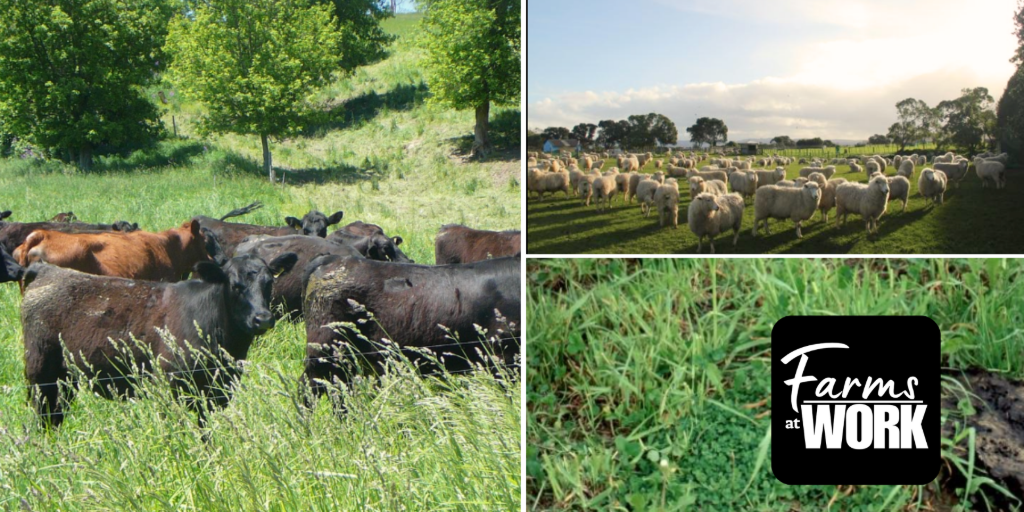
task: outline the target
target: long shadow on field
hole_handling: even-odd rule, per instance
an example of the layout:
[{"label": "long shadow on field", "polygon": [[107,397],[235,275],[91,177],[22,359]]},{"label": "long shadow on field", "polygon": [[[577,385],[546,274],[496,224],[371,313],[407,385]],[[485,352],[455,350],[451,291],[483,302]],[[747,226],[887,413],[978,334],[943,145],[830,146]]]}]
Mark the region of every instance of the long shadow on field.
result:
[{"label": "long shadow on field", "polygon": [[[626,228],[619,230],[600,233],[587,238],[588,246],[592,247],[605,248],[653,235],[664,229],[672,230],[671,226],[665,228],[659,227],[656,216],[653,222],[637,228]],[[570,239],[557,243],[545,245],[545,241],[555,237],[540,237],[542,241],[531,240],[532,231],[528,230],[528,245],[543,246],[544,249],[532,252],[558,254],[573,254],[578,252],[578,242]],[[576,225],[566,228],[578,233],[586,231],[578,228],[585,225]],[[608,224],[604,221],[586,224],[594,224],[590,227],[600,227]],[[686,229],[685,225],[681,224],[678,229]],[[595,249],[591,252],[601,252]]]},{"label": "long shadow on field", "polygon": [[1016,169],[1006,172],[1007,187],[1003,189],[983,188],[981,182],[972,171],[957,187],[947,192],[944,204],[936,206],[934,214],[943,228],[938,235],[944,237],[942,246],[949,252],[972,253],[1014,254],[1024,252],[1024,230],[1018,228],[1024,220],[1020,189],[1024,184],[1024,170]]},{"label": "long shadow on field", "polygon": [[143,169],[186,164],[190,163],[193,159],[203,154],[207,148],[204,144],[197,142],[190,142],[177,144],[168,152],[161,152],[159,146],[138,150],[123,157],[113,156],[97,158],[92,168],[92,172],[128,172]]},{"label": "long shadow on field", "polygon": [[324,168],[282,169],[276,170],[280,180],[286,185],[301,185],[310,183],[317,184],[334,183],[351,184],[363,181],[371,181],[376,177],[380,178],[379,174],[372,171],[363,170],[351,165],[341,164]]},{"label": "long shadow on field", "polygon": [[427,85],[422,81],[418,84],[400,84],[384,94],[379,94],[373,91],[348,99],[326,111],[318,113],[312,118],[308,120],[303,132],[304,136],[316,136],[331,130],[345,129],[377,117],[383,110],[402,111],[407,111],[424,102],[429,93]]}]

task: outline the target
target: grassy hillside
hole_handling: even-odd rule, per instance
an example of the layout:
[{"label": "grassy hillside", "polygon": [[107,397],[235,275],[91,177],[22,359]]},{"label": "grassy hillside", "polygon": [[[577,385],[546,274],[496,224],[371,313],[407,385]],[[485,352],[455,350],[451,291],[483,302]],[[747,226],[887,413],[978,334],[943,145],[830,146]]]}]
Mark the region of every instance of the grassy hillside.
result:
[{"label": "grassy hillside", "polygon": [[[527,268],[527,500],[532,510],[777,510],[911,511],[916,510],[1020,510],[1019,496],[1007,498],[1005,480],[1020,482],[1019,459],[981,470],[992,454],[1014,453],[1015,439],[988,447],[982,439],[1002,433],[999,420],[973,429],[971,417],[986,410],[1019,411],[1018,405],[971,405],[959,381],[965,368],[984,369],[1009,379],[1024,379],[1024,342],[1019,304],[1024,298],[1024,260],[937,260],[663,259],[571,260],[531,260]],[[771,471],[771,449],[771,406],[771,381],[771,334],[775,321],[789,315],[926,315],[941,328],[941,365],[943,369],[943,473],[926,486],[788,486],[775,479]],[[1008,430],[1020,433],[1019,412],[1007,412]]]},{"label": "grassy hillside", "polygon": [[[732,232],[718,236],[715,247],[718,254],[757,254],[780,253],[828,254],[837,253],[866,254],[1012,254],[1024,247],[1024,232],[1002,227],[1024,222],[1024,210],[1016,200],[1024,185],[1020,171],[1008,171],[1006,189],[982,188],[982,184],[972,170],[959,186],[947,191],[944,205],[936,206],[917,194],[917,179],[924,166],[917,166],[911,184],[910,198],[905,212],[901,203],[891,203],[880,221],[878,234],[868,239],[861,216],[850,215],[845,225],[836,226],[835,209],[831,209],[828,226],[824,224],[820,213],[803,224],[803,239],[797,239],[792,221],[770,220],[771,234],[766,235],[763,230],[755,237],[750,236],[754,221],[753,199],[746,200],[742,231],[736,248],[732,244]],[[691,203],[687,186],[681,183],[678,229],[659,227],[656,213],[645,219],[635,201],[628,206],[621,194],[614,198],[611,210],[598,213],[594,202],[587,208],[577,198],[560,194],[540,200],[533,193],[527,203],[527,248],[533,254],[611,253],[616,254],[697,254],[697,240],[686,224],[686,209]],[[838,166],[835,178],[867,182],[865,173],[850,173],[848,166]],[[795,179],[805,165],[794,164],[787,167],[787,179]],[[641,172],[654,173],[653,163],[649,163]],[[886,173],[891,176],[896,172],[890,166]],[[709,251],[705,240],[704,252]]]},{"label": "grassy hillside", "polygon": [[[212,415],[209,443],[201,442],[194,415],[168,399],[165,385],[150,386],[148,399],[122,403],[81,395],[58,432],[43,432],[25,399],[18,287],[6,284],[0,290],[0,508],[34,510],[186,509],[203,510],[511,509],[518,506],[520,491],[520,401],[518,388],[506,388],[487,376],[455,376],[448,382],[415,378],[401,365],[378,386],[356,385],[348,396],[349,413],[337,417],[325,399],[312,416],[301,416],[295,406],[305,344],[304,324],[283,322],[254,344],[240,390],[226,411]],[[88,175],[60,163],[26,159],[0,160],[0,208],[14,211],[11,221],[39,221],[70,209],[84,221],[132,220],[148,231],[168,229],[198,214],[217,216],[258,199],[267,205],[241,220],[281,226],[286,215],[300,216],[311,209],[346,212],[342,223],[358,220],[375,223],[406,240],[401,249],[418,262],[433,264],[433,240],[441,224],[457,222],[490,230],[520,227],[519,157],[467,163],[460,155],[462,137],[472,135],[473,112],[454,112],[429,104],[418,65],[419,54],[405,37],[416,32],[414,14],[388,21],[387,28],[401,35],[389,59],[337,80],[320,98],[331,112],[305,135],[273,145],[275,166],[284,172],[285,185],[271,185],[259,171],[259,139],[226,135],[201,138],[192,131],[197,107],[174,95],[165,117],[169,131],[173,114],[181,136],[125,157],[102,157]]]}]

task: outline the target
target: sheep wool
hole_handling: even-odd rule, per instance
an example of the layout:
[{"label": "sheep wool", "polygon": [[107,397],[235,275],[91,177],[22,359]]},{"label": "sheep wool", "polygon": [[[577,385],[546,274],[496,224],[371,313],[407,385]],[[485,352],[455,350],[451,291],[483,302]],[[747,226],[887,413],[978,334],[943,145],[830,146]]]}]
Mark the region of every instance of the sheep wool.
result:
[{"label": "sheep wool", "polygon": [[672,179],[673,183],[667,183],[659,186],[655,192],[654,202],[659,214],[659,225],[664,228],[668,223],[674,228],[678,228],[678,213],[679,191],[677,186]]},{"label": "sheep wool", "polygon": [[644,217],[648,217],[651,211],[651,207],[655,204],[655,193],[660,185],[657,181],[650,179],[643,179],[637,184],[636,191],[636,197],[641,209],[641,212]]},{"label": "sheep wool", "polygon": [[1005,187],[1005,165],[1001,162],[997,160],[988,160],[981,158],[975,158],[974,162],[976,174],[982,181],[984,189],[991,182],[996,189],[1001,189]]},{"label": "sheep wool", "polygon": [[907,177],[900,175],[886,178],[889,186],[889,201],[902,200],[902,208],[901,212],[906,210],[907,202],[909,198],[910,184],[909,180]]},{"label": "sheep wool", "polygon": [[795,188],[770,185],[759,188],[755,195],[755,221],[751,235],[756,236],[761,221],[763,221],[766,233],[770,234],[768,219],[772,218],[781,219],[790,219],[796,223],[796,233],[798,238],[802,238],[802,221],[809,219],[817,209],[820,198],[820,190],[817,183],[807,183],[803,187]]},{"label": "sheep wool", "polygon": [[850,213],[859,214],[865,219],[866,229],[869,234],[877,230],[877,221],[885,213],[889,195],[889,187],[887,179],[883,176],[876,176],[867,184],[850,182],[837,186],[836,195],[837,223],[841,218],[844,225],[847,217]]},{"label": "sheep wool", "polygon": [[717,196],[706,193],[701,193],[694,198],[688,208],[687,222],[690,229],[698,238],[698,245],[697,252],[700,254],[704,237],[708,237],[710,245],[710,253],[715,254],[714,237],[730,228],[734,231],[733,246],[737,244],[742,222],[744,203],[742,196],[734,193]]},{"label": "sheep wool", "polygon": [[918,188],[919,194],[937,204],[942,204],[944,200],[944,193],[946,189],[947,181],[946,175],[941,171],[937,171],[930,168],[925,168],[920,175],[918,182]]}]

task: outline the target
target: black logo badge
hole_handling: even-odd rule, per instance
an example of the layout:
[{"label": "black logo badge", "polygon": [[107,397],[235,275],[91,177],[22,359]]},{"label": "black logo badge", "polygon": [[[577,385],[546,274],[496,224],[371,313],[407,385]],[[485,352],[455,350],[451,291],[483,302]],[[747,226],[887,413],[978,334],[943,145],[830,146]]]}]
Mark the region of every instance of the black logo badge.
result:
[{"label": "black logo badge", "polygon": [[772,470],[777,479],[789,485],[916,485],[929,483],[937,476],[940,466],[940,379],[939,370],[940,332],[935,322],[926,317],[858,317],[792,316],[781,319],[772,330]]}]

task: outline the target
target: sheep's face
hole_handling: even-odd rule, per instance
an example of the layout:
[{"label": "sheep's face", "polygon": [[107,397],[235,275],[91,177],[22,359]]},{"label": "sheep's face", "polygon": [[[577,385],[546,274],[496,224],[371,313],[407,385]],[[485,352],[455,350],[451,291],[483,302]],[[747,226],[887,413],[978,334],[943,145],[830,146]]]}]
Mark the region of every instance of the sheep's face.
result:
[{"label": "sheep's face", "polygon": [[817,183],[806,183],[803,185],[804,193],[809,194],[812,199],[817,200],[820,196],[820,189]]}]

